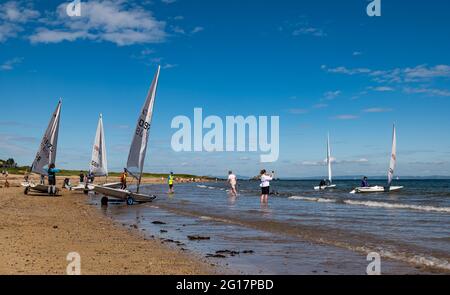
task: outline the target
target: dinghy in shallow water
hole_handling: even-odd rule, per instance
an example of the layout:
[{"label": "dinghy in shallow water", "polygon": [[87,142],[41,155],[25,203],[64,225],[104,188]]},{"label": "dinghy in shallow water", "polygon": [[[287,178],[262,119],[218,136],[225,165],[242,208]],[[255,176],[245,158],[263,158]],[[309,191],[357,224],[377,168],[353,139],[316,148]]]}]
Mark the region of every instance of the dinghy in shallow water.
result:
[{"label": "dinghy in shallow water", "polygon": [[396,137],[396,133],[395,124],[393,127],[392,146],[392,150],[390,160],[390,164],[388,172],[388,182],[386,187],[381,186],[363,187],[358,187],[354,189],[354,190],[350,192],[351,194],[360,193],[369,193],[384,192],[388,192],[397,191],[403,189],[403,186],[391,186],[391,184],[393,180],[395,167],[396,165],[396,144],[397,142]]},{"label": "dinghy in shallow water", "polygon": [[356,188],[352,191],[350,192],[351,194],[360,193],[368,193],[385,192],[389,192],[401,190],[404,187],[402,186],[393,186],[387,187],[377,186],[374,186],[370,187],[362,187]]},{"label": "dinghy in shallow water", "polygon": [[102,194],[106,196],[102,200],[102,204],[106,204],[108,200],[107,197],[112,197],[116,199],[126,200],[128,205],[132,205],[136,202],[150,202],[157,197],[153,195],[140,194],[139,192],[148,142],[149,134],[152,118],[160,70],[159,65],[151,85],[144,104],[139,115],[133,137],[132,143],[130,147],[126,169],[131,176],[137,179],[137,188],[135,193],[128,190],[116,189],[103,186],[94,186],[94,192]]},{"label": "dinghy in shallow water", "polygon": [[314,189],[317,190],[323,190],[336,188],[336,185],[332,184],[332,179],[331,160],[332,162],[331,155],[331,149],[330,144],[329,135],[328,133],[327,142],[327,157],[328,175],[328,185],[320,186],[315,186]]}]

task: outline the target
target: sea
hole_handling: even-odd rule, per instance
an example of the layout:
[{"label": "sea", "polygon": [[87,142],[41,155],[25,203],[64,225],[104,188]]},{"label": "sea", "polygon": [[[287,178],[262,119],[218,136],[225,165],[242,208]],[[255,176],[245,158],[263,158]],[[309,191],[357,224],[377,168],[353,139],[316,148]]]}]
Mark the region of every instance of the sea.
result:
[{"label": "sea", "polygon": [[[227,182],[216,182],[175,184],[175,194],[168,194],[166,185],[144,185],[140,192],[157,195],[157,199],[151,203],[130,206],[117,202],[110,202],[105,208],[100,205],[100,196],[91,194],[90,203],[106,215],[124,226],[136,227],[145,235],[200,259],[229,274],[303,274],[307,275],[348,274],[363,275],[374,270],[373,261],[378,261],[377,271],[382,274],[450,274],[450,180],[397,180],[393,185],[405,186],[403,190],[389,193],[355,194],[348,193],[360,182],[352,180],[335,181],[336,189],[316,192],[313,188],[319,181],[303,180],[282,181],[271,181],[271,193],[267,204],[261,204],[259,182],[253,181],[238,181],[239,194],[236,198],[229,194]],[[371,185],[383,185],[383,181],[372,181]]]}]

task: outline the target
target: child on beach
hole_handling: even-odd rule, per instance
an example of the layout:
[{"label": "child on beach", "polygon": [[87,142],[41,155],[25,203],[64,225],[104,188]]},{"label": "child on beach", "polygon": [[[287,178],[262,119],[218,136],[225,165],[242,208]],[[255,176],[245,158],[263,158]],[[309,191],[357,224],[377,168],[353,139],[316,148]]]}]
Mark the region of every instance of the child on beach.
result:
[{"label": "child on beach", "polygon": [[268,203],[268,196],[270,193],[270,182],[273,178],[273,175],[268,175],[266,170],[264,168],[262,171],[261,169],[260,175],[261,185],[260,183],[261,191],[261,203]]},{"label": "child on beach", "polygon": [[235,174],[234,175],[232,171],[230,171],[229,170],[228,175],[229,173],[227,182],[229,183],[231,188],[230,191],[233,196],[236,196],[237,194],[236,185],[237,187],[237,178]]}]

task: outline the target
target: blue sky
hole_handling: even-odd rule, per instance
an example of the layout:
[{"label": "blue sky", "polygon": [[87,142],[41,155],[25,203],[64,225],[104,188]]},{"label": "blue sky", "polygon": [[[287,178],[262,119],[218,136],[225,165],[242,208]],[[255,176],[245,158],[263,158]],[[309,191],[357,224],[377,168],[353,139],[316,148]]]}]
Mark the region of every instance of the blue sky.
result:
[{"label": "blue sky", "polygon": [[[263,167],[276,170],[282,176],[314,176],[326,174],[324,165],[326,134],[331,133],[335,175],[385,175],[387,170],[393,121],[398,126],[398,175],[450,175],[450,139],[448,135],[450,96],[450,3],[441,0],[417,1],[382,0],[382,17],[371,18],[366,15],[367,0],[329,1],[202,1],[198,0],[106,1],[83,1],[82,17],[67,18],[64,1],[1,1],[0,5],[0,97],[2,108],[0,119],[0,158],[14,157],[20,164],[31,164],[45,128],[59,97],[63,98],[57,165],[64,168],[87,169],[99,112],[103,113],[110,170],[118,170],[124,167],[136,119],[158,64],[162,67],[145,170],[221,175],[231,168],[239,175],[254,175]],[[202,107],[205,116],[252,115],[280,116],[280,157],[276,163],[259,164],[259,153],[204,153],[173,152],[169,143],[175,130],[170,128],[171,120],[178,115],[193,116],[194,107]]]}]

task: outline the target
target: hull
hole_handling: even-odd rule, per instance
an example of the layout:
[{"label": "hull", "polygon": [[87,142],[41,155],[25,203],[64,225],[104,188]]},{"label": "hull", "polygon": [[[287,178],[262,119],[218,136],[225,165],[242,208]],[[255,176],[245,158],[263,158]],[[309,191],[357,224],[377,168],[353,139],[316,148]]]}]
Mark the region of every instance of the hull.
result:
[{"label": "hull", "polygon": [[[28,193],[28,191],[31,191],[43,193],[48,193],[49,189],[49,186],[47,185],[38,184],[30,183],[23,182],[22,184],[21,182],[21,186],[25,188],[26,192],[24,193]],[[58,192],[58,189],[57,190]]]},{"label": "hull", "polygon": [[[77,191],[83,191],[86,189],[86,185],[83,183],[81,183],[78,185],[70,188],[70,190]],[[109,183],[101,185],[102,187],[113,188],[118,188],[122,185],[121,184],[120,182],[116,182],[114,183]],[[90,191],[94,190],[94,187],[97,185],[92,184],[88,184],[87,186],[87,190]]]},{"label": "hull", "polygon": [[388,188],[387,188],[380,186],[375,186],[371,187],[361,187],[355,188],[351,193],[350,191],[351,194],[360,193],[373,193],[397,191],[402,189],[404,187],[402,186],[392,186]]},{"label": "hull", "polygon": [[129,197],[133,198],[135,202],[149,202],[153,201],[156,197],[157,196],[141,194],[130,192],[129,190],[125,190],[113,188],[102,186],[94,186],[93,190],[97,193],[102,194],[106,196],[126,201]]},{"label": "hull", "polygon": [[314,190],[323,190],[336,188],[336,185],[327,185],[329,186],[325,185],[327,186],[318,186],[314,187]]}]

